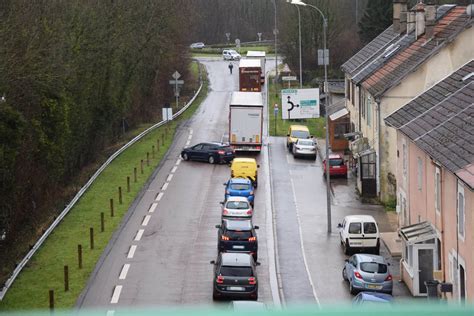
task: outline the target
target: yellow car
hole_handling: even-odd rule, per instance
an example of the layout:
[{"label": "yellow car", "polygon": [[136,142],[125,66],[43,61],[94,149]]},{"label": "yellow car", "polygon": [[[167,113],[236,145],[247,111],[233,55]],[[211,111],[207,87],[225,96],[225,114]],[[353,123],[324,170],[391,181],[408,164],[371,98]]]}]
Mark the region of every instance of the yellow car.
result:
[{"label": "yellow car", "polygon": [[231,165],[231,178],[247,178],[251,180],[253,186],[257,189],[258,181],[258,170],[259,166],[254,158],[233,158]]},{"label": "yellow car", "polygon": [[313,137],[310,134],[309,130],[306,126],[302,125],[291,125],[289,128],[287,135],[287,142],[286,144],[289,151],[292,151],[293,147],[293,144],[299,139],[308,139]]}]

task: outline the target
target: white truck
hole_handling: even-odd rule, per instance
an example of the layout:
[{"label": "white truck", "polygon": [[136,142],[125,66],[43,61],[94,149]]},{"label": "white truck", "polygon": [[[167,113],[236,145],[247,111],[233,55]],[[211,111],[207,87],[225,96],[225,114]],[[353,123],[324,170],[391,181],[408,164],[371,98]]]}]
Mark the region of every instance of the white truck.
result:
[{"label": "white truck", "polygon": [[237,151],[253,151],[260,152],[262,147],[263,125],[263,103],[262,94],[259,92],[233,92],[229,108],[229,142],[232,148]]},{"label": "white truck", "polygon": [[252,59],[259,59],[261,63],[261,85],[264,85],[265,81],[265,77],[266,73],[265,73],[266,53],[263,51],[247,51],[247,58]]}]

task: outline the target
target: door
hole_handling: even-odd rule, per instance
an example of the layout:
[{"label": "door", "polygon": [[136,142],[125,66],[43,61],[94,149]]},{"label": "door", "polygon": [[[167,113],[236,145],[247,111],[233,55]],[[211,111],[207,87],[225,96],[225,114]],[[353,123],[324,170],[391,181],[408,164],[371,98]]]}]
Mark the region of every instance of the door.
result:
[{"label": "door", "polygon": [[433,280],[433,249],[418,249],[418,269],[419,291],[420,294],[427,294],[427,290],[424,282],[431,280]]},{"label": "door", "polygon": [[360,177],[362,184],[362,196],[367,197],[374,197],[377,195],[376,180],[376,156],[375,152],[371,152],[361,156],[360,159]]},{"label": "door", "polygon": [[195,160],[199,160],[200,158],[200,153],[203,147],[202,143],[197,145],[195,145],[190,152],[190,158]]},{"label": "door", "polygon": [[463,266],[464,265],[459,265],[459,276],[460,288],[459,286],[460,292],[460,298],[462,302],[464,302],[466,297],[466,290],[465,285],[466,281],[465,274],[465,270]]}]

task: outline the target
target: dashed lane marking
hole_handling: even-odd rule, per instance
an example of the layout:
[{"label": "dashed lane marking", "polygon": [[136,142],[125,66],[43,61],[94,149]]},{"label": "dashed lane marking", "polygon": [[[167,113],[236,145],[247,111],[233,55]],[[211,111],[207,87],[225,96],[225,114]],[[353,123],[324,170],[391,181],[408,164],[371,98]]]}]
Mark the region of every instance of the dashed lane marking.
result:
[{"label": "dashed lane marking", "polygon": [[169,182],[172,180],[173,176],[173,174],[169,174],[166,181]]},{"label": "dashed lane marking", "polygon": [[123,286],[122,285],[119,285],[115,286],[114,290],[110,303],[113,304],[117,304],[119,300],[121,292]]},{"label": "dashed lane marking", "polygon": [[190,145],[190,141],[189,140],[186,142],[186,146],[189,146]]},{"label": "dashed lane marking", "polygon": [[169,184],[167,181],[163,186],[162,189],[162,191],[165,191],[167,188]]},{"label": "dashed lane marking", "polygon": [[114,310],[109,310],[108,312],[107,310],[106,316],[114,316],[115,312]]},{"label": "dashed lane marking", "polygon": [[121,271],[120,276],[119,274],[119,279],[122,280],[126,279],[126,277],[130,267],[130,264],[124,264]]},{"label": "dashed lane marking", "polygon": [[177,166],[174,166],[171,171],[171,173],[175,173],[177,169]]},{"label": "dashed lane marking", "polygon": [[181,163],[182,159],[180,158],[178,158],[176,162],[176,166],[180,166],[178,165]]},{"label": "dashed lane marking", "polygon": [[134,240],[136,241],[140,241],[144,232],[144,229],[139,229],[137,233]]},{"label": "dashed lane marking", "polygon": [[142,225],[143,226],[147,226],[151,218],[151,215],[146,215],[143,220]]},{"label": "dashed lane marking", "polygon": [[137,248],[137,245],[131,245],[131,246],[127,255],[128,260],[129,259],[132,259],[134,256],[135,252]]},{"label": "dashed lane marking", "polygon": [[165,193],[162,192],[158,193],[155,199],[155,201],[160,201],[162,198],[164,194]]},{"label": "dashed lane marking", "polygon": [[158,204],[156,203],[152,203],[152,205],[150,207],[148,212],[150,213],[154,213],[155,210]]}]

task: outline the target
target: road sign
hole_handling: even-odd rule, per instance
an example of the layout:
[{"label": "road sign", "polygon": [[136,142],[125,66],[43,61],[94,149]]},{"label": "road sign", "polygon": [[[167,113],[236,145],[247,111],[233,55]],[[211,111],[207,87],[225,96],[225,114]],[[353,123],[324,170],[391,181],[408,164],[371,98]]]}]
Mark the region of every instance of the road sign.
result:
[{"label": "road sign", "polygon": [[173,78],[177,80],[178,79],[182,76],[181,75],[178,71],[175,71],[172,75]]},{"label": "road sign", "polygon": [[231,33],[227,32],[225,33],[227,40],[228,43],[230,41],[230,37]]},{"label": "road sign", "polygon": [[260,31],[259,33],[257,33],[259,43],[260,41],[261,43],[261,38],[262,34]]},{"label": "road sign", "polygon": [[182,85],[184,84],[184,80],[169,80],[169,84],[176,85],[176,84],[178,85]]},{"label": "road sign", "polygon": [[173,116],[172,112],[172,108],[170,107],[163,107],[162,110],[162,116],[163,120],[169,121],[172,120],[172,116]]},{"label": "road sign", "polygon": [[318,49],[318,65],[329,65],[329,51],[330,50],[326,49],[323,57],[323,49]]},{"label": "road sign", "polygon": [[315,118],[319,117],[320,110],[319,97],[319,89],[281,89],[282,99],[282,119],[292,119],[311,118]]},{"label": "road sign", "polygon": [[283,75],[282,80],[287,81],[296,81],[297,79],[297,77],[295,76],[284,76]]},{"label": "road sign", "polygon": [[235,42],[237,48],[240,48],[240,42],[241,44],[240,39],[236,39]]}]

